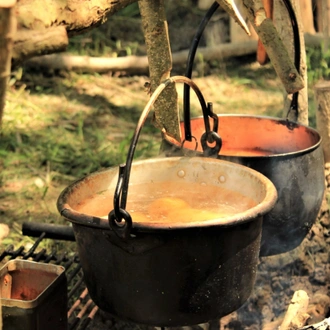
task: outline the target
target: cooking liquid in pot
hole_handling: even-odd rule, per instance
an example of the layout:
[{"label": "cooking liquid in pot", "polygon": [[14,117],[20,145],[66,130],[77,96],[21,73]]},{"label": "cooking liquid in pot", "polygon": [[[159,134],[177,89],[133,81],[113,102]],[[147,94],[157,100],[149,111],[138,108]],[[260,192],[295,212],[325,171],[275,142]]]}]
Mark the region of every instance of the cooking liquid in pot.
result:
[{"label": "cooking liquid in pot", "polygon": [[[253,200],[235,191],[216,186],[207,185],[204,183],[197,183],[177,182],[167,181],[169,182],[146,183],[134,185],[130,185],[126,210],[130,213],[133,222],[146,223],[197,222],[227,217],[231,216],[249,209],[258,204]],[[107,218],[109,213],[113,208],[113,191],[107,190],[94,195],[89,198],[84,200],[75,207],[76,211],[89,215]]]},{"label": "cooking liquid in pot", "polygon": [[220,155],[233,156],[242,156],[249,157],[264,156],[268,156],[276,154],[275,152],[267,150],[259,149],[229,149],[223,148],[221,152],[220,150]]}]

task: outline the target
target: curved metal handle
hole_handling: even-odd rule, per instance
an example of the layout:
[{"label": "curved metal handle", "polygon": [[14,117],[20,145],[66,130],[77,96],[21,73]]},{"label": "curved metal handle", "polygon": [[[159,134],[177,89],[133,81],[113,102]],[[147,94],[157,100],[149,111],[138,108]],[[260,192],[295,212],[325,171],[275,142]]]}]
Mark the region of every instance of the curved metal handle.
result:
[{"label": "curved metal handle", "polygon": [[[211,6],[200,23],[198,27],[189,50],[186,66],[186,77],[191,78],[192,74],[193,63],[195,58],[196,53],[200,40],[205,28],[215,12],[219,8],[219,3],[215,1]],[[290,0],[282,0],[286,7],[289,15],[293,31],[293,38],[295,54],[294,55],[294,64],[299,74],[300,72],[301,46],[298,24],[296,16]],[[185,139],[191,141],[192,136],[191,132],[190,115],[190,89],[189,85],[185,85],[183,99],[184,117]],[[297,121],[298,115],[298,99],[299,91],[293,94],[291,103],[287,115],[287,119],[290,112],[295,110],[296,114],[295,118],[296,117],[295,121]]]},{"label": "curved metal handle", "polygon": [[[186,66],[186,71],[185,76],[191,79],[192,75],[193,64],[198,46],[202,35],[206,26],[213,15],[219,7],[219,3],[215,1],[211,6],[200,23],[198,27],[194,37],[188,54]],[[191,126],[190,119],[190,88],[189,84],[184,86],[183,102],[184,116],[184,120],[185,140],[190,141],[192,140]]]},{"label": "curved metal handle", "polygon": [[[197,96],[201,105],[203,112],[205,124],[208,129],[205,138],[207,142],[212,143],[214,142],[221,147],[221,138],[217,136],[216,132],[211,131],[208,120],[208,115],[211,114],[212,109],[211,104],[207,106],[204,98],[199,88],[190,78],[183,76],[173,76],[160,84],[151,96],[140,117],[133,135],[125,164],[120,165],[118,179],[113,201],[114,208],[108,215],[109,224],[113,231],[121,238],[125,239],[129,238],[132,225],[132,220],[130,214],[125,210],[127,202],[128,190],[131,168],[134,156],[134,154],[141,130],[153,105],[161,93],[169,84],[177,82],[188,84],[193,89]],[[214,126],[217,130],[217,122]]]}]

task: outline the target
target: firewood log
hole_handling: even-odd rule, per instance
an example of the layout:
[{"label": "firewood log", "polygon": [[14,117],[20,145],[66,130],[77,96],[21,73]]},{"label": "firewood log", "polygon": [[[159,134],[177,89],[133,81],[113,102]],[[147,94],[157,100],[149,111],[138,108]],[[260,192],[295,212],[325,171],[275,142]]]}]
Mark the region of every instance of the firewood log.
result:
[{"label": "firewood log", "polygon": [[302,290],[297,290],[294,294],[280,327],[279,326],[279,330],[296,330],[305,325],[307,320],[310,316],[307,314],[307,310],[309,303],[309,298],[306,292]]},{"label": "firewood log", "polygon": [[305,326],[297,330],[330,330],[330,318],[328,318],[316,324],[312,325]]}]

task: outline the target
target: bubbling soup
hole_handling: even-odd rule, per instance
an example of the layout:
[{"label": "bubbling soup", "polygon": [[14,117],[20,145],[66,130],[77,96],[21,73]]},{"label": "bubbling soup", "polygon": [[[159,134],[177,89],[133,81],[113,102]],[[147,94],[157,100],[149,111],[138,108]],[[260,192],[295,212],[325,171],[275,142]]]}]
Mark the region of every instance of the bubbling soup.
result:
[{"label": "bubbling soup", "polygon": [[[166,182],[148,183],[129,185],[129,190],[126,209],[131,215],[133,222],[142,223],[160,223],[183,222],[197,222],[227,217],[231,216],[249,209],[258,204],[253,200],[240,193],[221,187],[208,185],[201,183],[175,182],[170,181]],[[89,215],[107,218],[109,213],[113,208],[113,191],[107,190],[98,193],[84,200],[75,207],[76,211]]]}]

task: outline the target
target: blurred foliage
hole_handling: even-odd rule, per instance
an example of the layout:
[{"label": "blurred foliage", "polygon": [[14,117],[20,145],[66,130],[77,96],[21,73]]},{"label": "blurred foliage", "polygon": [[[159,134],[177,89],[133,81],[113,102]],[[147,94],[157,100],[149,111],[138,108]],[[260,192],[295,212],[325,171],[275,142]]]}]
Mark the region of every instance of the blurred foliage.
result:
[{"label": "blurred foliage", "polygon": [[322,44],[321,47],[307,47],[306,52],[306,62],[308,70],[308,77],[309,85],[314,85],[318,80],[325,79],[325,80],[330,78],[330,49],[325,48],[324,44]]},{"label": "blurred foliage", "polygon": [[[108,18],[103,24],[96,28],[90,30],[81,35],[77,35],[70,38],[68,50],[70,53],[80,55],[113,57],[131,55],[144,55],[146,54],[140,14],[137,2],[124,8]],[[191,42],[195,34],[197,26],[205,14],[205,11],[199,10],[192,0],[177,1],[173,0],[169,0],[165,2],[165,6],[167,13],[167,18],[172,51],[176,51],[189,48]],[[205,46],[204,36],[201,37],[200,46]]]},{"label": "blurred foliage", "polygon": [[309,125],[314,128],[316,128],[316,111],[314,99],[314,90],[313,88],[316,83],[321,80],[326,80],[330,79],[330,49],[326,49],[323,43],[320,47],[306,47],[306,61],[307,69],[308,87],[309,109],[308,118],[309,116]]},{"label": "blurred foliage", "polygon": [[[73,54],[103,57],[114,57],[140,54],[139,46],[143,41],[143,37],[141,29],[140,16],[138,5],[137,2],[124,8],[114,15],[109,17],[107,21],[98,27],[94,28],[83,34],[71,37],[69,41],[68,52]],[[138,39],[134,38],[137,34],[141,34]],[[127,38],[122,37],[126,34]],[[117,34],[119,30],[121,34]]]}]

